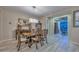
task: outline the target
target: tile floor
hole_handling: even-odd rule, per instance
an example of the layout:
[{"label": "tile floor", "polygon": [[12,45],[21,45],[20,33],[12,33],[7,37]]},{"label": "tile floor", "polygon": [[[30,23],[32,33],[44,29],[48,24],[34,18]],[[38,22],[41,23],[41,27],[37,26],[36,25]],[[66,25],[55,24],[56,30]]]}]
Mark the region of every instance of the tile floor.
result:
[{"label": "tile floor", "polygon": [[[68,36],[59,35],[58,33],[58,35],[50,36],[48,38],[48,44],[43,44],[45,45],[41,47],[39,43],[38,45],[39,49],[37,51],[34,44],[33,44],[32,48],[28,48],[26,44],[22,44],[21,47],[20,53],[21,52],[79,52],[79,46],[71,43],[70,42],[68,38]],[[6,40],[8,41],[4,41],[0,42],[0,52],[17,52],[16,43],[18,42],[15,40]]]}]

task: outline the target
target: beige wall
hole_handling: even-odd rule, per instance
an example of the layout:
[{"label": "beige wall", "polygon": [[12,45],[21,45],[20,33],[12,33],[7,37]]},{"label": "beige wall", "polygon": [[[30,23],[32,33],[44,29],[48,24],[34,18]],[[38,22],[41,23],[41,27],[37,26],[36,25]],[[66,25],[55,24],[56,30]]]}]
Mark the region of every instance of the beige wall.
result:
[{"label": "beige wall", "polygon": [[3,16],[1,9],[0,10],[0,40],[4,39],[3,38],[3,19],[2,21],[3,17],[2,14]]},{"label": "beige wall", "polygon": [[45,29],[46,21],[46,17],[42,17],[44,16],[40,17],[39,19],[42,24],[42,29]]},{"label": "beige wall", "polygon": [[[22,18],[27,19],[29,16],[27,14],[19,13],[21,12],[16,12],[8,10],[0,9],[0,40],[2,40],[13,39],[13,32],[16,28],[16,26],[18,18]],[[9,24],[10,21],[12,24]]]},{"label": "beige wall", "polygon": [[0,11],[0,40],[2,37],[1,33],[2,29],[2,27],[1,20],[2,22],[1,17],[1,9]]}]

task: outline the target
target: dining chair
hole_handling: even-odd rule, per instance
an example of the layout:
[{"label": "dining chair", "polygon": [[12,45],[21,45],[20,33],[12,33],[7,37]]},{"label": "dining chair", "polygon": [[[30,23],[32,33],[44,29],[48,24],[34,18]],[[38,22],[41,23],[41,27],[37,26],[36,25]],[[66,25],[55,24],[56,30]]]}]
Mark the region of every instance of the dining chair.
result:
[{"label": "dining chair", "polygon": [[48,45],[47,37],[48,33],[48,30],[46,29],[43,30],[43,35],[44,39]]}]

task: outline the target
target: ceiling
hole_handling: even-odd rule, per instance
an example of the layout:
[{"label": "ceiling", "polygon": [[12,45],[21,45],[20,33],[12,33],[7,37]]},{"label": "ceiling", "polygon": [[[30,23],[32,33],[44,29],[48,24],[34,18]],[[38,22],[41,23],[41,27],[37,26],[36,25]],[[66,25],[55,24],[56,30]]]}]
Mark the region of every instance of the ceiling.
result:
[{"label": "ceiling", "polygon": [[69,6],[36,6],[36,8],[33,8],[33,6],[3,6],[0,8],[2,8],[15,11],[19,11],[27,14],[33,16],[38,17],[42,16],[46,16],[50,14],[52,14],[56,12],[62,11],[73,7]]}]

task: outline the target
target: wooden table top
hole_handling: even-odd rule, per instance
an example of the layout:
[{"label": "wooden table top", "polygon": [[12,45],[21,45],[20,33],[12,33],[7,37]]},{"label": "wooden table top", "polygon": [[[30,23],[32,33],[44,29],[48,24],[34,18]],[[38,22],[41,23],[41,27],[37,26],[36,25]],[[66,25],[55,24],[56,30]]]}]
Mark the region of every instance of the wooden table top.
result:
[{"label": "wooden table top", "polygon": [[25,33],[21,33],[26,36],[31,36],[32,34],[30,31],[29,33],[23,32]]}]

